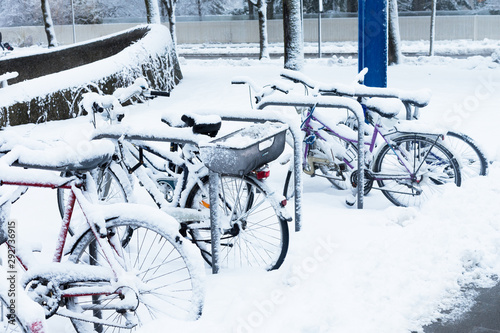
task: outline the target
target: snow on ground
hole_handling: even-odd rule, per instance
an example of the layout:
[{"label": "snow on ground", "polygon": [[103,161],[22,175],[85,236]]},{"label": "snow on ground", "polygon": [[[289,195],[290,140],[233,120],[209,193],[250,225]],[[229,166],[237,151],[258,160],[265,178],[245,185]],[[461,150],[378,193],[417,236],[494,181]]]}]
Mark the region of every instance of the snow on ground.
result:
[{"label": "snow on ground", "polygon": [[[499,167],[495,161],[488,177],[471,179],[460,189],[450,187],[443,196],[420,208],[399,208],[391,206],[380,193],[374,193],[365,198],[365,210],[346,209],[343,203],[344,196],[319,178],[304,178],[303,230],[292,235],[289,254],[283,266],[276,272],[227,272],[209,278],[205,312],[200,320],[189,325],[178,324],[183,331],[260,332],[396,332],[422,331],[422,327],[443,316],[443,311],[451,311],[451,317],[472,304],[463,291],[466,286],[491,286],[500,272],[500,230],[498,201]],[[389,86],[404,89],[430,88],[433,93],[431,104],[422,111],[422,119],[468,133],[480,143],[491,159],[498,160],[500,156],[500,145],[494,141],[497,126],[500,85],[500,67],[489,59],[480,57],[463,60],[444,58],[413,58],[401,65],[389,68]],[[173,93],[167,105],[168,109],[207,107],[240,108],[248,96],[247,88],[229,85],[231,77],[245,74],[261,84],[277,79],[281,62],[275,61],[265,63],[249,60],[235,61],[183,61],[184,81]],[[323,59],[307,62],[304,73],[318,80],[351,83],[357,71],[356,60]],[[273,182],[278,189],[284,173],[275,165]],[[153,324],[146,329],[165,327],[169,321]]]},{"label": "snow on ground", "polygon": [[[493,53],[495,49],[500,48],[500,41],[486,39],[474,41],[469,40],[441,41],[435,41],[434,50],[436,54],[444,54],[457,56],[475,54],[488,55]],[[207,43],[208,44],[179,44],[178,47],[179,54],[183,55],[210,54],[259,54],[259,43],[253,43],[229,44]],[[347,41],[345,42],[322,42],[321,47],[322,53],[329,54],[356,54],[358,50],[358,44],[354,41]],[[401,41],[401,48],[403,53],[420,54],[428,54],[429,50],[429,41]],[[304,53],[317,54],[318,50],[318,42],[306,42],[304,45]],[[270,43],[268,49],[271,54],[283,54],[283,43]]]},{"label": "snow on ground", "polygon": [[[467,180],[461,188],[448,187],[443,195],[418,208],[400,208],[392,206],[379,192],[365,197],[365,210],[347,209],[343,202],[346,194],[333,189],[323,178],[304,178],[302,231],[291,234],[290,249],[282,267],[276,271],[229,271],[208,277],[204,313],[197,322],[178,322],[165,318],[147,325],[141,332],[158,332],[167,329],[173,332],[278,332],[304,333],[331,332],[350,333],[379,332],[390,333],[423,332],[423,326],[443,317],[453,317],[472,304],[471,288],[493,286],[500,273],[500,190],[500,144],[495,138],[500,117],[500,66],[487,57],[475,57],[467,59],[427,58],[409,58],[403,65],[389,67],[389,86],[401,89],[429,88],[434,93],[430,105],[421,111],[423,120],[465,132],[479,142],[493,162],[488,176]],[[246,109],[249,105],[248,88],[229,84],[233,76],[248,76],[262,84],[276,80],[282,67],[282,59],[263,62],[251,60],[218,60],[206,61],[181,59],[184,80],[173,90],[170,98],[153,100],[140,109],[141,121],[157,121],[161,113],[173,110],[185,112],[200,109]],[[55,191],[49,194],[45,191],[30,191],[14,208],[13,213],[19,220],[20,233],[43,242],[57,233]],[[356,60],[335,58],[307,61],[303,72],[318,81],[351,83],[357,71]],[[270,184],[280,191],[286,167],[273,163]],[[63,121],[28,129],[43,136],[44,127],[53,137],[55,127],[62,132],[66,128]],[[48,218],[42,218],[35,208],[47,211]],[[60,329],[69,330],[70,324],[58,323]],[[289,210],[293,213],[293,203],[289,203]]]}]

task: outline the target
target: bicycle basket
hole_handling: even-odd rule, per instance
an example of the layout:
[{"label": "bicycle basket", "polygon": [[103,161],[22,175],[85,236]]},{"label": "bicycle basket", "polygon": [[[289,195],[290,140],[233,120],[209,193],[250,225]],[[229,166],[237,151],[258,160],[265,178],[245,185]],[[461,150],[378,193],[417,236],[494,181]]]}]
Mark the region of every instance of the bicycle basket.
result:
[{"label": "bicycle basket", "polygon": [[261,166],[276,159],[284,150],[286,134],[288,126],[280,123],[272,123],[268,122],[261,124],[255,124],[239,130],[205,144],[200,145],[200,151],[202,159],[207,167],[212,171],[217,173],[231,175],[244,175]]}]

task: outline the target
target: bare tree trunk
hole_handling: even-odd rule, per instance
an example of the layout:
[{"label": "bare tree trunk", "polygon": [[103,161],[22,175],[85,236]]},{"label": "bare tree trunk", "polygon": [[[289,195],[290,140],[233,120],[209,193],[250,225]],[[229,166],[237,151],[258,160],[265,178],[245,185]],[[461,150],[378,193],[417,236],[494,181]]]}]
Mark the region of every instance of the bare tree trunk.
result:
[{"label": "bare tree trunk", "polygon": [[147,23],[150,24],[160,24],[161,22],[159,8],[158,4],[158,0],[145,0],[146,9],[147,17]]},{"label": "bare tree trunk", "polygon": [[202,20],[202,11],[201,0],[197,0],[198,13],[200,21]]},{"label": "bare tree trunk", "polygon": [[254,1],[250,0],[248,0],[247,3],[248,3],[249,15],[249,19],[252,20],[255,18],[254,13]]},{"label": "bare tree trunk", "polygon": [[358,10],[358,1],[356,0],[346,0],[347,2],[346,7],[346,11],[349,12],[357,12]]},{"label": "bare tree trunk", "polygon": [[399,24],[398,7],[397,0],[389,0],[389,23],[388,58],[389,64],[399,64],[402,58],[402,54],[400,45],[401,43]]},{"label": "bare tree trunk", "polygon": [[268,0],[267,3],[267,19],[273,19],[274,17],[274,0]]},{"label": "bare tree trunk", "polygon": [[55,32],[54,29],[54,25],[51,16],[50,6],[48,0],[41,0],[41,6],[43,17],[45,27],[45,31],[47,36],[48,43],[48,47],[54,47],[58,45]]},{"label": "bare tree trunk", "polygon": [[434,56],[434,48],[435,30],[436,10],[436,6],[437,0],[432,0],[431,16],[430,35],[430,43],[429,56]]},{"label": "bare tree trunk", "polygon": [[169,23],[169,28],[172,41],[174,48],[175,50],[176,48],[177,41],[176,34],[176,23],[175,10],[177,2],[177,0],[163,0],[164,5],[165,5],[168,17]]},{"label": "bare tree trunk", "polygon": [[267,7],[266,0],[258,0],[257,4],[258,10],[259,23],[260,45],[260,52],[259,59],[269,59],[268,43],[267,24],[267,20],[266,16],[267,12]]},{"label": "bare tree trunk", "polygon": [[304,60],[301,15],[301,5],[300,0],[283,0],[283,17],[284,39],[284,65],[285,69],[298,70],[302,69]]}]

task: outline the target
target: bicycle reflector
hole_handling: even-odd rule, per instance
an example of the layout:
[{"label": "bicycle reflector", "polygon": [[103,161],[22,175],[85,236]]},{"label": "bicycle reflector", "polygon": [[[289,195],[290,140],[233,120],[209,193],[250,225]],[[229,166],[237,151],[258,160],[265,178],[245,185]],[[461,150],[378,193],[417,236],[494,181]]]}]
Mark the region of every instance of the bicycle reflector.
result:
[{"label": "bicycle reflector", "polygon": [[260,180],[268,178],[270,175],[270,170],[268,165],[266,164],[261,167],[253,171],[253,172],[256,176],[258,180]]}]

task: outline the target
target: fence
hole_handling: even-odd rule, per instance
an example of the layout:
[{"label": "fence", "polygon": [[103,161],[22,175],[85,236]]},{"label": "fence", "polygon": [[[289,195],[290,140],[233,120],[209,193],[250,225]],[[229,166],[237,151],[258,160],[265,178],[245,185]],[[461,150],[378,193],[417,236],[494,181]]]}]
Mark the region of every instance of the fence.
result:
[{"label": "fence", "polygon": [[[255,43],[259,41],[258,22],[254,20],[233,20],[231,21],[184,21],[177,22],[177,31],[178,43]],[[436,40],[443,40],[466,39],[470,40],[495,39],[500,39],[500,15],[463,15],[459,16],[437,16],[436,21]],[[357,41],[357,17],[346,17],[344,18],[322,18],[322,38],[323,42],[336,41]],[[15,45],[26,46],[37,44],[46,44],[45,30],[41,27],[28,27],[0,28],[5,40]],[[429,40],[430,22],[430,16],[401,16],[400,21],[400,31],[402,40]],[[120,24],[85,25],[76,25],[76,31],[77,41],[83,41],[103,36],[133,27],[137,23],[122,23]],[[268,36],[271,43],[283,41],[283,27],[282,20],[268,20]],[[316,42],[318,37],[318,19],[304,19],[304,41],[309,42]],[[73,27],[69,26],[56,26],[55,31],[59,42],[64,45],[73,43]]]}]

